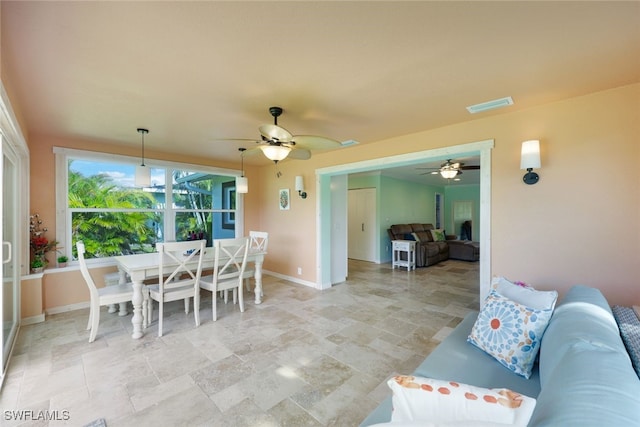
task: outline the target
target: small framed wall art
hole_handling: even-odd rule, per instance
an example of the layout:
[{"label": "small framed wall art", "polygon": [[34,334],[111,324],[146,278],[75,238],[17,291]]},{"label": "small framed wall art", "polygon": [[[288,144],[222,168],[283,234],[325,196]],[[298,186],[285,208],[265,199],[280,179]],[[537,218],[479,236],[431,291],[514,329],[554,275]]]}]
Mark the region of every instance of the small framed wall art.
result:
[{"label": "small framed wall art", "polygon": [[290,208],[290,198],[289,189],[280,189],[279,192],[279,204],[280,210],[289,210]]}]

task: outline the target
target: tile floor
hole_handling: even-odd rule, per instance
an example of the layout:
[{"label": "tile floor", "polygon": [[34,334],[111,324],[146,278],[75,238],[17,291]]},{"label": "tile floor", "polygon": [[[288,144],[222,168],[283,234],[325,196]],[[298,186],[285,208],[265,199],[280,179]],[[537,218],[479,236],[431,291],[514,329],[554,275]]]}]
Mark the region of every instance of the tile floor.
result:
[{"label": "tile floor", "polygon": [[[0,426],[81,426],[103,417],[107,426],[355,426],[389,393],[385,382],[393,373],[410,373],[469,310],[478,307],[478,264],[451,260],[412,272],[351,260],[349,280],[326,291],[319,291],[270,276],[264,278],[264,303],[254,305],[252,292],[247,298],[244,313],[231,303],[218,302],[218,322],[211,321],[211,299],[203,298],[200,328],[194,328],[193,314],[184,315],[182,302],[170,303],[165,316],[164,337],[157,338],[157,321],[153,322],[141,340],[131,340],[131,315],[122,318],[102,307],[100,327],[96,341],[89,344],[86,328],[88,309],[48,316],[46,322],[22,328],[0,398]],[[43,411],[57,416],[58,420],[17,421],[6,415],[11,410]]]}]

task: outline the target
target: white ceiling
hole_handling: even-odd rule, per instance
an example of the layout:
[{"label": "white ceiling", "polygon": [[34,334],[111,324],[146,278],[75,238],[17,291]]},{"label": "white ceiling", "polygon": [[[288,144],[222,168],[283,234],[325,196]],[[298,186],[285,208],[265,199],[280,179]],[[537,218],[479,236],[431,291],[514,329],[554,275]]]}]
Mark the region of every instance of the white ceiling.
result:
[{"label": "white ceiling", "polygon": [[[258,138],[258,125],[273,122],[267,108],[276,104],[285,110],[278,123],[294,134],[322,135],[341,141],[353,139],[361,144],[522,109],[640,81],[640,2],[368,2],[364,1],[236,2],[110,2],[39,2],[1,1],[2,79],[17,110],[21,111],[26,133],[139,146],[138,127],[147,127],[146,149],[239,160],[237,148],[251,146],[250,142],[220,140],[230,138]],[[516,105],[471,116],[465,106],[511,95]],[[247,157],[247,163],[268,164],[261,155]]]}]

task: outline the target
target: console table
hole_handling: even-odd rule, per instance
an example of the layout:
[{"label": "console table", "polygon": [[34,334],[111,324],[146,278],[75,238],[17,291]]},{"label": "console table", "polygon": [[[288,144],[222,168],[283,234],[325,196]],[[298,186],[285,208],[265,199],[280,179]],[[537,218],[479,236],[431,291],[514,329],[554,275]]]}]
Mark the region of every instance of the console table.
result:
[{"label": "console table", "polygon": [[[392,270],[396,267],[406,267],[408,271],[415,270],[416,266],[415,257],[415,248],[416,242],[409,240],[393,240],[392,243]],[[405,253],[407,258],[403,260],[401,255]]]}]

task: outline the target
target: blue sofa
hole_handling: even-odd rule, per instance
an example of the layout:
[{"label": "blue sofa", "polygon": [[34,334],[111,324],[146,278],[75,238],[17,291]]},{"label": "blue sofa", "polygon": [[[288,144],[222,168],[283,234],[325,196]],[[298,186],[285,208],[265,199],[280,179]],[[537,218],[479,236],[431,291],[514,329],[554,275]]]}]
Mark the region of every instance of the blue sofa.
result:
[{"label": "blue sofa", "polygon": [[[610,307],[599,290],[583,286],[573,286],[557,306],[541,341],[539,359],[530,378],[526,379],[513,373],[481,350],[467,342],[467,338],[475,322],[477,313],[470,313],[414,372],[415,376],[454,381],[487,388],[508,388],[538,400],[528,426],[578,426],[582,427],[621,426],[640,426],[640,380],[633,368]],[[361,423],[362,427],[391,421],[392,406],[390,396]]]}]

